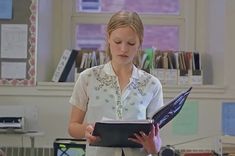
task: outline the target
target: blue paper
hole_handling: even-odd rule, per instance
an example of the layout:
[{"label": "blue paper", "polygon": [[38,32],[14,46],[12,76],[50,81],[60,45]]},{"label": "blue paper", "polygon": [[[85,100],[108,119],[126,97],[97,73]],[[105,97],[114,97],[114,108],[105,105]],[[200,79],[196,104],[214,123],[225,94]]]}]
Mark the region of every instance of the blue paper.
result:
[{"label": "blue paper", "polygon": [[12,19],[12,11],[13,13],[12,9],[13,7],[12,0],[0,0],[0,19]]},{"label": "blue paper", "polygon": [[235,102],[227,102],[222,104],[222,130],[224,135],[228,135],[235,136]]}]

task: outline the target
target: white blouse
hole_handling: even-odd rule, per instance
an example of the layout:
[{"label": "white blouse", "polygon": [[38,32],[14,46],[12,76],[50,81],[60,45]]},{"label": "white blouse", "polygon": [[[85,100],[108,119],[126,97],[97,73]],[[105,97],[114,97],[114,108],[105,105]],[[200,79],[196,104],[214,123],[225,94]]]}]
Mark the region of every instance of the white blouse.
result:
[{"label": "white blouse", "polygon": [[[69,102],[73,105],[77,106],[80,110],[86,111],[86,123],[95,123],[96,121],[100,121],[105,118],[111,119],[122,120],[139,120],[149,118],[151,118],[156,111],[163,105],[163,99],[162,86],[159,80],[155,77],[146,72],[136,68],[134,65],[132,75],[129,84],[124,88],[122,93],[119,85],[118,78],[115,74],[112,67],[111,62],[104,65],[96,66],[92,68],[87,69],[80,74],[78,79],[75,84],[73,92]],[[121,156],[121,148],[99,147],[95,147],[87,145],[86,150],[86,156]],[[123,148],[125,156],[142,156],[147,155],[142,148]]]}]

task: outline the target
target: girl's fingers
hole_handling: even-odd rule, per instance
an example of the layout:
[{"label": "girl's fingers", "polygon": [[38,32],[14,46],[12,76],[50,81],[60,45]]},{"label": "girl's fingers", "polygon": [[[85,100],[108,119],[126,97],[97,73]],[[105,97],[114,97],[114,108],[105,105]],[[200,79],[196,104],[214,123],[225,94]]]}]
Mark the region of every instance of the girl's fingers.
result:
[{"label": "girl's fingers", "polygon": [[85,133],[85,137],[89,144],[90,143],[94,143],[97,139],[97,137],[92,135],[92,133],[94,129],[92,125],[88,125],[86,128]]},{"label": "girl's fingers", "polygon": [[159,133],[160,127],[159,129],[159,125],[158,123],[155,127],[154,125],[155,129],[155,135],[158,135]]},{"label": "girl's fingers", "polygon": [[127,139],[136,143],[141,144],[141,142],[137,139],[131,138],[129,138]]}]

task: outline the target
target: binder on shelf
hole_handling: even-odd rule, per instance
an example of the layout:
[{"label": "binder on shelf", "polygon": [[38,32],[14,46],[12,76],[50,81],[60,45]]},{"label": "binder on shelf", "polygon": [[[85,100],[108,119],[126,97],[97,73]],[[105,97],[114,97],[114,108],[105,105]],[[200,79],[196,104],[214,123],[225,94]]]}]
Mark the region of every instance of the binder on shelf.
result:
[{"label": "binder on shelf", "polygon": [[176,69],[166,69],[165,72],[165,84],[168,85],[177,85],[178,83],[178,70]]},{"label": "binder on shelf", "polygon": [[203,83],[203,72],[201,68],[201,59],[200,54],[199,52],[185,51],[163,51],[157,50],[154,52],[153,63],[153,67],[154,68],[150,69],[150,74],[157,77],[163,85],[202,85]]},{"label": "binder on shelf", "polygon": [[201,67],[201,61],[200,54],[197,52],[193,52],[192,55],[192,66],[191,70],[192,69],[190,73],[190,84],[201,85],[203,84],[203,73]]},{"label": "binder on shelf", "polygon": [[165,80],[166,74],[165,70],[167,69],[159,68],[152,68],[154,69],[150,69],[150,74],[151,74],[156,77],[158,78],[162,85],[165,85],[166,83],[166,78]]},{"label": "binder on shelf", "polygon": [[70,50],[66,49],[63,53],[58,64],[53,76],[52,81],[55,82],[65,82],[74,63],[78,52],[77,50]]},{"label": "binder on shelf", "polygon": [[202,70],[191,70],[193,71],[189,71],[191,72],[190,77],[190,84],[195,85],[202,85],[203,83],[203,74]]},{"label": "binder on shelf", "polygon": [[109,120],[97,122],[96,121],[93,133],[94,136],[99,136],[101,140],[95,143],[91,144],[92,146],[113,147],[129,147],[138,148],[142,147],[141,145],[131,141],[127,139],[134,136],[135,132],[136,133],[138,134],[141,130],[142,131],[147,134],[151,131],[152,125],[152,124],[156,125],[157,123],[159,126],[159,128],[161,128],[173,119],[181,110],[192,88],[191,86],[190,88],[180,93],[174,98],[161,108],[153,115],[152,119],[146,120],[136,120],[132,121],[118,120]]},{"label": "binder on shelf", "polygon": [[74,80],[76,81],[79,75],[79,73],[80,73],[86,69],[88,65],[88,61],[89,53],[91,53],[91,50],[79,50],[75,60],[75,71],[74,76],[75,76]]},{"label": "binder on shelf", "polygon": [[163,85],[177,85],[178,83],[178,72],[177,67],[176,56],[175,56],[173,51],[156,51],[155,53],[153,66],[154,68],[150,70],[150,73],[158,78]]},{"label": "binder on shelf", "polygon": [[168,65],[168,67],[165,72],[165,81],[166,85],[177,85],[178,83],[178,72],[176,62],[176,57],[173,51],[169,51],[165,53],[167,53]]},{"label": "binder on shelf", "polygon": [[75,65],[75,81],[76,81],[80,73],[86,69],[95,66],[103,64],[109,61],[108,57],[106,56],[104,51],[100,51],[89,49],[85,49],[87,50],[80,50],[78,51],[78,55],[76,56]]},{"label": "binder on shelf", "polygon": [[154,55],[153,50],[152,48],[148,48],[146,49],[145,49],[142,55],[141,66],[140,66],[142,70],[146,71],[146,72],[150,73],[150,71],[153,67],[153,61],[154,57],[153,59]]},{"label": "binder on shelf", "polygon": [[178,77],[178,85],[189,85],[190,83],[189,71],[188,67],[190,66],[187,66],[187,57],[185,55],[187,54],[184,52],[179,52],[178,57],[179,66]]},{"label": "binder on shelf", "polygon": [[156,50],[153,57],[154,58],[153,61],[153,68],[150,69],[150,74],[151,74],[159,79],[159,80],[164,86],[165,82],[165,69],[163,67],[164,61],[163,56],[163,52],[159,50]]},{"label": "binder on shelf", "polygon": [[178,71],[178,85],[189,85],[190,83],[189,71],[188,70],[184,70],[180,69]]}]

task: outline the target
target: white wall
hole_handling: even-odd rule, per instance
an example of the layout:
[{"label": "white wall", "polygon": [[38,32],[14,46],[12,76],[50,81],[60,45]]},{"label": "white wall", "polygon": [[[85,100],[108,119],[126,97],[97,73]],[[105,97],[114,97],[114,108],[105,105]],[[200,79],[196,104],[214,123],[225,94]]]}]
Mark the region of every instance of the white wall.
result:
[{"label": "white wall", "polygon": [[[189,98],[190,100],[199,101],[199,128],[197,134],[190,136],[176,136],[171,133],[171,124],[168,125],[161,131],[164,144],[173,144],[211,135],[212,134],[219,134],[221,122],[220,120],[221,102],[230,101],[235,101],[235,74],[233,68],[235,65],[235,61],[232,61],[235,57],[234,47],[235,43],[235,20],[233,16],[235,13],[235,0],[225,0],[223,5],[220,0],[209,0],[204,3],[205,0],[198,0],[198,6],[202,7],[198,10],[198,14],[197,33],[198,31],[197,46],[199,51],[205,52],[206,60],[210,66],[208,64],[208,68],[204,67],[206,71],[205,76],[213,78],[214,85],[194,87],[193,91]],[[67,130],[67,124],[69,116],[70,106],[68,100],[72,91],[73,83],[58,84],[48,83],[38,83],[36,87],[12,87],[0,86],[0,105],[10,104],[25,105],[35,104],[39,110],[39,126],[45,135],[36,139],[36,146],[43,147],[53,145],[53,140],[58,137],[68,137]],[[214,148],[214,138],[209,138],[207,139],[179,146],[181,148]],[[0,135],[0,145],[15,145],[20,146],[22,142],[20,136]],[[43,35],[47,36],[43,29],[44,25],[39,23],[39,37],[41,36],[38,47],[38,52],[46,52],[51,49],[50,45],[45,43]],[[165,100],[169,100],[181,90],[187,87],[172,87],[164,87],[164,92]],[[43,68],[48,65],[41,63],[39,59],[38,64],[38,68]],[[29,145],[29,139],[24,137],[23,141],[25,146]],[[46,22],[51,18],[45,17]]]},{"label": "white wall", "polygon": [[44,0],[39,0],[38,3],[38,21],[37,48],[37,79],[41,81],[44,81],[50,79],[52,76],[53,71],[52,70],[50,67],[52,66],[53,59],[53,55],[49,55],[53,49],[52,50],[53,37],[52,39],[53,31],[53,20],[54,20],[52,16],[53,10],[53,5],[52,1]]},{"label": "white wall", "polygon": [[[224,50],[226,54],[225,61],[225,68],[223,68],[227,70],[224,70],[225,74],[225,80],[226,84],[230,86],[230,85],[234,87],[230,88],[234,90],[235,86],[235,80],[234,76],[235,76],[233,68],[234,67],[235,49],[235,29],[234,31],[235,25],[235,20],[232,15],[234,14],[235,10],[235,1],[231,0],[229,0],[227,4],[226,5],[226,9],[225,14],[226,18],[225,25],[225,38],[226,36],[225,43],[225,50]],[[235,92],[230,92],[233,93]]]}]

